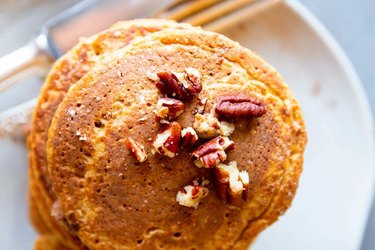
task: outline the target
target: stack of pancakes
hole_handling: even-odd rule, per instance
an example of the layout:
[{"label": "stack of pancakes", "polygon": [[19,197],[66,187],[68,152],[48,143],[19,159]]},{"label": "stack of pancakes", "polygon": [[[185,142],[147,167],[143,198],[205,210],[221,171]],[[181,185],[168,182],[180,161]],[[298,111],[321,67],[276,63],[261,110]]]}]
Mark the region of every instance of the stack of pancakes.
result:
[{"label": "stack of pancakes", "polygon": [[[246,249],[259,233],[279,218],[289,206],[297,188],[302,166],[306,135],[300,107],[277,72],[254,53],[225,37],[190,25],[162,20],[134,20],[118,23],[101,33],[81,41],[55,63],[43,86],[34,114],[31,133],[28,139],[30,170],[29,178],[30,198],[30,216],[33,224],[41,235],[35,245],[36,249]],[[178,82],[180,76],[194,70],[202,89],[184,101],[184,111],[173,119],[183,128],[194,127],[194,122],[204,103],[204,112],[216,115],[217,100],[224,96],[244,96],[265,105],[267,111],[259,117],[217,117],[235,128],[227,135],[236,148],[228,153],[220,165],[235,161],[239,171],[249,174],[249,184],[246,188],[246,198],[235,204],[230,201],[224,201],[217,195],[214,168],[197,167],[192,156],[194,150],[211,139],[204,136],[171,157],[153,148],[153,138],[171,122],[155,119],[158,103],[168,90],[163,91],[157,87],[160,75],[167,72]],[[207,181],[205,196],[196,208],[179,204],[176,194],[198,177]],[[145,157],[140,160],[129,147],[130,138],[141,148]],[[167,98],[178,99],[172,92]]]}]

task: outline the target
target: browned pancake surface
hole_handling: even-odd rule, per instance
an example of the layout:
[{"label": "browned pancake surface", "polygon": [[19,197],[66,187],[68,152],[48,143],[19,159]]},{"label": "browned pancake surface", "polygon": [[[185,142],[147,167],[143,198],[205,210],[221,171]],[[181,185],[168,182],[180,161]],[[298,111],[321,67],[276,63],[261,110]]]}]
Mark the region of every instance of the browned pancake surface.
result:
[{"label": "browned pancake surface", "polygon": [[[44,221],[53,233],[57,235],[60,240],[72,248],[79,247],[72,238],[69,233],[51,218],[51,208],[54,201],[55,197],[47,171],[47,162],[45,149],[47,138],[47,132],[55,111],[70,87],[76,82],[93,67],[97,61],[106,54],[125,46],[135,38],[143,36],[158,31],[167,27],[180,28],[191,28],[191,26],[186,24],[178,24],[172,21],[158,20],[136,20],[118,23],[111,27],[110,29],[92,37],[84,39],[55,63],[45,82],[38,102],[34,112],[31,133],[28,139],[30,170],[33,180],[33,191],[36,202],[35,206],[38,207],[40,216]],[[37,229],[42,227],[36,224]]]},{"label": "browned pancake surface", "polygon": [[71,249],[67,248],[63,245],[62,245],[60,241],[52,235],[44,234],[46,235],[41,235],[36,241],[34,245],[34,250],[69,250]]},{"label": "browned pancake surface", "polygon": [[[222,36],[210,32],[182,30],[165,30],[135,42],[130,46],[109,55],[87,74],[70,90],[57,111],[49,132],[48,155],[48,167],[53,185],[71,229],[92,249],[132,249],[136,247],[143,249],[161,248],[170,249],[245,249],[258,233],[278,218],[289,206],[297,187],[302,165],[306,136],[300,109],[287,87],[275,70],[250,51]],[[161,95],[154,82],[147,77],[151,73],[167,71],[182,72],[188,67],[196,68],[202,75],[203,91],[199,94],[199,98],[208,98],[207,110],[213,108],[219,96],[230,94],[246,94],[259,99],[267,104],[267,113],[260,118],[236,120],[236,131],[229,137],[236,143],[236,149],[228,154],[228,159],[237,161],[240,170],[248,170],[251,182],[250,197],[239,209],[232,209],[226,204],[219,201],[211,185],[209,194],[196,209],[180,206],[176,201],[176,193],[194,178],[204,176],[213,182],[211,171],[204,169],[198,169],[194,164],[188,150],[181,151],[177,157],[171,159],[152,153],[150,139],[154,137],[160,126],[155,120],[154,112],[157,100]],[[144,145],[149,159],[141,164],[130,157],[124,142],[129,137]],[[197,99],[188,102],[185,112],[177,119],[183,127],[192,126],[194,118],[193,111],[197,109]]]}]

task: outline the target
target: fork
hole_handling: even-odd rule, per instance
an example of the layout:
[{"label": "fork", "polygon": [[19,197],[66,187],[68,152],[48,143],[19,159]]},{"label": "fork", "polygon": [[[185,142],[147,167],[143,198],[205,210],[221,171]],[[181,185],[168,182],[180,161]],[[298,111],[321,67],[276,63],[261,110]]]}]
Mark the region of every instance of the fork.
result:
[{"label": "fork", "polygon": [[[0,59],[0,93],[28,75],[35,66],[47,68],[65,51],[61,47],[67,49],[75,43],[60,46],[52,35],[54,30],[64,24],[70,22],[74,17],[78,16],[99,4],[100,0],[85,0],[70,8],[45,23],[36,38],[24,47]],[[157,3],[161,6],[161,10],[151,15],[156,18],[172,19],[178,21],[191,23],[192,25],[201,26],[206,29],[213,31],[219,31],[242,20],[247,17],[276,3],[283,0],[176,0],[176,1],[160,1]],[[22,136],[21,132],[25,133],[25,129],[30,120],[31,114],[36,101],[34,99],[15,107],[0,114],[0,138],[5,136],[16,137]],[[143,8],[142,13],[132,12],[132,16],[128,16],[128,18],[135,18],[142,14],[150,17],[151,13],[145,13]],[[106,26],[122,19],[120,14],[106,23]],[[115,0],[108,0],[104,2],[115,2]],[[115,11],[120,8],[117,7],[110,10]],[[152,2],[143,0],[146,3],[152,4]],[[101,26],[100,30],[106,28]]]}]

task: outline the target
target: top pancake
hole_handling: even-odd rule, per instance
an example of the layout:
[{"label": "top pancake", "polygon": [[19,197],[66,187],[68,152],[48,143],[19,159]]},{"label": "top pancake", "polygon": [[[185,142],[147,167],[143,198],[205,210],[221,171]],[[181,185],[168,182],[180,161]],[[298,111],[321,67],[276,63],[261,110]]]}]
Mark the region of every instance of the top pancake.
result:
[{"label": "top pancake", "polygon": [[66,244],[73,248],[75,244],[70,238],[69,234],[64,233],[65,229],[61,228],[50,218],[51,208],[55,198],[47,171],[46,146],[48,129],[56,109],[64,97],[69,88],[93,67],[100,58],[113,51],[125,46],[135,38],[144,36],[161,30],[165,28],[187,29],[192,27],[187,24],[179,24],[173,21],[161,20],[143,20],[126,21],[115,24],[109,29],[89,38],[84,39],[62,57],[55,63],[42,88],[39,99],[34,112],[31,131],[28,141],[30,170],[32,179],[35,199],[31,202],[36,202],[44,221],[56,234],[60,235],[60,239]]},{"label": "top pancake", "polygon": [[[198,30],[165,30],[133,42],[128,46],[107,56],[71,88],[56,112],[50,128],[47,148],[49,173],[57,196],[60,201],[70,227],[90,249],[149,249],[154,248],[177,249],[244,249],[260,231],[273,222],[287,209],[294,195],[302,168],[303,152],[306,141],[306,135],[300,108],[289,90],[276,71],[253,53],[225,37],[214,33]],[[267,113],[259,118],[236,120],[236,131],[229,137],[236,143],[236,149],[228,154],[228,159],[237,161],[239,170],[247,170],[250,176],[249,199],[236,210],[219,201],[212,186],[208,195],[196,209],[180,206],[176,201],[176,193],[194,178],[204,176],[213,183],[211,172],[195,166],[188,150],[183,150],[172,159],[151,153],[150,138],[154,137],[160,126],[155,120],[154,112],[160,93],[148,75],[164,71],[183,72],[187,68],[194,68],[201,72],[203,89],[198,98],[208,98],[206,110],[212,109],[220,96],[228,94],[246,94],[263,101],[267,106]],[[144,146],[149,158],[140,164],[131,157],[125,146],[125,140],[130,137]],[[177,120],[183,127],[192,126],[194,119],[193,111],[197,109],[197,97],[187,104],[185,111]]]},{"label": "top pancake", "polygon": [[193,28],[187,24],[179,24],[173,21],[145,19],[145,20],[140,19],[131,21],[117,23],[108,30],[82,41],[55,63],[43,86],[33,115],[32,128],[29,139],[30,161],[32,166],[39,170],[41,180],[47,188],[50,196],[54,196],[48,176],[46,173],[47,169],[47,164],[45,150],[48,129],[55,111],[70,87],[80,79],[83,75],[87,73],[96,62],[106,54],[114,51],[125,46],[135,38],[159,31],[165,28]]}]

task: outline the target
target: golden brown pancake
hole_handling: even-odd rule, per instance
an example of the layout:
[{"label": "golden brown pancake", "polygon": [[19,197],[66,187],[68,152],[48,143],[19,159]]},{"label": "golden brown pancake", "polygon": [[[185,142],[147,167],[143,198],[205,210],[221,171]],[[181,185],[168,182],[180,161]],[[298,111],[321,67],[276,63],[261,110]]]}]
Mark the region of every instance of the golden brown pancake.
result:
[{"label": "golden brown pancake", "polygon": [[[54,113],[56,109],[70,87],[76,82],[102,57],[111,52],[125,46],[136,37],[141,37],[168,27],[171,28],[191,28],[191,26],[186,24],[179,24],[173,21],[157,20],[138,20],[121,22],[112,26],[110,29],[92,37],[85,39],[79,43],[70,51],[59,59],[54,65],[43,86],[40,97],[34,112],[31,133],[28,139],[30,171],[34,183],[33,192],[40,215],[48,228],[65,244],[73,249],[80,248],[76,242],[66,230],[50,216],[55,197],[47,171],[47,165],[45,148],[47,139],[47,132]],[[41,228],[37,224],[36,229]]]},{"label": "golden brown pancake", "polygon": [[[296,190],[302,166],[306,135],[300,107],[277,72],[258,56],[222,35],[199,30],[185,30],[167,29],[133,42],[128,46],[108,55],[71,88],[57,110],[49,130],[47,149],[49,174],[56,196],[60,202],[69,227],[86,246],[93,249],[245,249],[261,231],[278,219],[288,209]],[[186,109],[176,120],[183,128],[194,126],[195,112],[201,108],[200,101],[208,99],[203,113],[213,113],[218,106],[218,100],[224,96],[247,96],[266,105],[266,113],[260,117],[230,118],[230,122],[235,124],[235,131],[228,137],[235,142],[235,149],[229,152],[225,162],[236,161],[239,170],[248,172],[251,184],[247,192],[247,200],[235,205],[219,200],[212,168],[197,168],[191,155],[192,149],[180,150],[174,158],[162,156],[152,150],[151,142],[162,126],[155,118],[158,99],[163,96],[156,84],[155,74],[166,72],[185,73],[189,67],[201,75],[202,91],[190,100],[185,101]],[[180,205],[176,200],[176,194],[194,179],[203,177],[211,182],[207,187],[209,192],[196,209]],[[144,148],[148,158],[143,163],[133,158],[127,146],[130,138]]]},{"label": "golden brown pancake", "polygon": [[[29,194],[30,198],[29,205],[29,216],[32,223],[35,229],[42,235],[48,235],[49,238],[55,237],[54,241],[61,242],[57,245],[63,245],[67,248],[72,249],[86,249],[83,244],[70,233],[66,225],[64,220],[57,220],[51,216],[52,210],[45,201],[46,198],[41,193],[34,176],[30,170],[29,179]],[[45,246],[45,244],[42,245]]]},{"label": "golden brown pancake", "polygon": [[42,234],[47,234],[51,233],[45,222],[37,206],[38,201],[39,202],[36,198],[35,191],[35,183],[30,173],[29,172],[28,195],[29,217],[33,225],[38,232]]},{"label": "golden brown pancake", "polygon": [[34,245],[34,250],[69,250],[69,248],[67,248],[63,245],[52,235],[42,235],[40,236],[39,236]]}]

